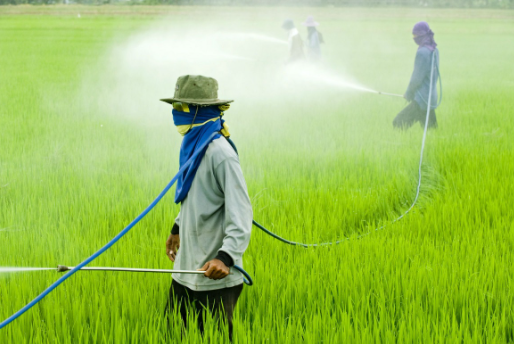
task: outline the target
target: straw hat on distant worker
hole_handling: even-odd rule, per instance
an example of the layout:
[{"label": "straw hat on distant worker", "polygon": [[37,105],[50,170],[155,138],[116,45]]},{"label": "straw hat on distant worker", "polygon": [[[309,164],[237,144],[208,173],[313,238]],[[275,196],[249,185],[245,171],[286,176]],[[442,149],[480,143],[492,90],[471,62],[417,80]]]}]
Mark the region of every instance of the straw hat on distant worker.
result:
[{"label": "straw hat on distant worker", "polygon": [[309,15],[306,20],[306,21],[302,23],[304,26],[311,27],[315,27],[319,26],[319,23],[315,21],[312,15]]}]

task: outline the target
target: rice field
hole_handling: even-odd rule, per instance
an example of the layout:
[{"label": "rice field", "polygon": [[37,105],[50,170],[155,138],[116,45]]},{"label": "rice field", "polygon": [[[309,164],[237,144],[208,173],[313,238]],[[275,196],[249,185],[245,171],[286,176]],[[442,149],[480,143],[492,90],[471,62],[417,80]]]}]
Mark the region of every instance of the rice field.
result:
[{"label": "rice field", "polygon": [[[305,249],[285,245],[254,227],[251,243],[244,256],[244,266],[256,285],[244,288],[235,313],[234,343],[454,343],[508,343],[514,341],[514,184],[513,97],[514,83],[514,11],[421,9],[303,8],[91,6],[8,6],[0,10],[0,267],[49,267],[79,264],[119,232],[148,205],[176,173],[181,139],[173,125],[170,106],[158,100],[172,95],[178,75],[201,73],[219,79],[221,98],[236,99],[225,118],[238,149],[256,220],[286,239],[314,244],[348,238],[339,245]],[[123,343],[228,342],[227,333],[208,320],[204,337],[192,325],[182,334],[177,313],[173,314],[169,331],[163,315],[171,279],[167,274],[80,272],[0,333],[0,343]],[[381,91],[403,94],[408,83],[416,50],[409,30],[419,20],[429,21],[440,49],[443,102],[436,112],[440,128],[428,132],[420,200],[412,212],[399,222],[390,223],[411,206],[415,194],[422,130],[418,125],[405,132],[392,129],[391,121],[406,104],[404,100],[339,86],[342,81]],[[179,209],[170,193],[140,224],[90,266],[106,266],[172,269],[164,245]],[[0,272],[0,322],[22,307],[60,276],[55,270]],[[286,34],[279,26],[284,18],[294,18],[305,41],[305,29],[299,23],[313,13],[324,36],[323,65],[284,66],[287,55]]]}]

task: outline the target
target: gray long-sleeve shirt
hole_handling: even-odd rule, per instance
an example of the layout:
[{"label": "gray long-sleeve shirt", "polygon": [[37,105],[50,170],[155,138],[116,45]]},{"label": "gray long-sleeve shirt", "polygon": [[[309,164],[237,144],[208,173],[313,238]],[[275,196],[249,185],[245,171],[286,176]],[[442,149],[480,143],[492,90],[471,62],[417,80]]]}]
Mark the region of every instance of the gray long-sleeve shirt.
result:
[{"label": "gray long-sleeve shirt", "polygon": [[422,47],[417,50],[414,69],[408,88],[405,94],[406,99],[410,101],[414,100],[417,102],[421,109],[426,110],[428,106],[428,97],[430,89],[430,74],[432,67],[432,55],[435,58],[434,67],[431,98],[430,103],[431,109],[436,109],[438,100],[437,87],[436,87],[439,75],[438,71],[439,67],[439,53],[436,48],[434,54],[428,47]]},{"label": "gray long-sleeve shirt", "polygon": [[[176,220],[180,228],[180,245],[174,266],[174,270],[195,270],[200,268],[208,261],[216,257],[219,250],[228,254],[236,265],[243,266],[242,256],[248,246],[251,234],[253,214],[249,197],[237,154],[225,138],[221,137],[211,142],[199,166],[187,196],[182,202],[179,215]],[[238,285],[243,283],[243,275],[238,271],[231,268],[230,275],[220,280],[212,280],[202,275],[186,274],[172,274],[174,280],[183,285],[195,291],[202,291],[226,288]]]}]

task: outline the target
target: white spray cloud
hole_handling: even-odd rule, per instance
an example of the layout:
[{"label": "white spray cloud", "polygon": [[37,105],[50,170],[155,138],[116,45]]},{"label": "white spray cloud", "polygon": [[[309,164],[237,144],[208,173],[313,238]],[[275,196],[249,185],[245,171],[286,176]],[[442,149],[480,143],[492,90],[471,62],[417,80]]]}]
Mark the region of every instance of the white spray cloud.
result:
[{"label": "white spray cloud", "polygon": [[56,268],[49,268],[29,267],[22,268],[18,267],[0,267],[0,273],[5,273],[24,272],[33,271],[52,270],[56,270]]},{"label": "white spray cloud", "polygon": [[324,96],[328,90],[338,89],[342,92],[349,94],[357,92],[377,92],[358,84],[347,75],[338,74],[325,65],[305,62],[285,65],[289,51],[285,35],[279,28],[275,37],[256,32],[221,28],[206,22],[201,27],[185,28],[175,24],[157,25],[134,35],[114,47],[109,53],[109,62],[102,79],[94,82],[102,88],[107,88],[100,92],[106,99],[101,100],[101,104],[110,106],[110,113],[117,113],[124,117],[144,118],[162,110],[162,106],[169,106],[157,100],[173,96],[176,78],[186,74],[200,74],[216,78],[219,83],[219,98],[224,99],[236,99],[235,107],[241,104],[255,104],[256,100],[265,100],[267,104],[294,102],[300,102],[308,98]]}]

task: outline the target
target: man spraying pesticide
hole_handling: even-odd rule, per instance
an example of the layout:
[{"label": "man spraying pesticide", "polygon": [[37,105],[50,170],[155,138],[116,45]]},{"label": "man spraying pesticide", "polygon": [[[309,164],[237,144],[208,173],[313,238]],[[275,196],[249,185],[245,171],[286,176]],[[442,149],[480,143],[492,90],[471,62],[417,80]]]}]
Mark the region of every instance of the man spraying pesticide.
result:
[{"label": "man spraying pesticide", "polygon": [[[433,128],[437,127],[437,121],[435,111],[438,105],[438,98],[436,85],[439,75],[439,53],[436,42],[434,40],[434,35],[427,22],[418,22],[413,29],[413,38],[415,42],[419,47],[416,54],[414,70],[412,74],[410,82],[404,97],[410,102],[408,106],[401,111],[396,117],[393,122],[393,127],[405,129],[411,127],[415,122],[419,122],[423,128],[425,125],[426,114],[428,110],[428,101],[429,95],[431,95],[430,104],[430,111],[428,127]],[[431,85],[431,74],[433,81]]]},{"label": "man spraying pesticide", "polygon": [[[174,105],[173,116],[178,130],[184,137],[180,153],[180,167],[178,172],[152,202],[118,234],[93,254],[74,267],[59,265],[57,271],[66,273],[23,307],[0,323],[1,330],[36,305],[78,271],[111,271],[149,273],[173,273],[173,279],[167,310],[177,302],[185,325],[188,307],[192,307],[198,318],[199,327],[203,330],[201,311],[207,307],[217,318],[222,312],[229,325],[230,340],[232,336],[232,314],[243,284],[253,285],[251,277],[242,267],[242,256],[249,244],[252,221],[252,209],[235,147],[228,137],[228,129],[222,118],[223,112],[229,108],[230,101],[219,100],[217,96],[218,83],[212,78],[188,75],[178,78],[174,98],[162,100]],[[163,198],[176,181],[177,185],[175,201],[181,204],[181,210],[171,234],[166,243],[166,253],[172,261],[176,260],[175,269],[171,270],[113,267],[92,267],[86,266],[107,251],[140,222]],[[178,250],[182,236],[182,250]]]},{"label": "man spraying pesticide", "polygon": [[[204,275],[174,273],[169,295],[168,309],[172,309],[176,302],[186,326],[188,308],[196,313],[200,330],[203,331],[203,319],[201,315],[204,308],[208,308],[216,317],[224,316],[229,328],[229,336],[232,340],[232,314],[243,287],[243,276],[238,270],[230,272],[230,267],[235,265],[242,266],[242,256],[249,244],[253,217],[251,204],[237,154],[228,139],[228,128],[222,118],[224,111],[228,110],[232,100],[218,100],[218,84],[215,79],[202,76],[185,75],[179,78],[176,84],[174,97],[161,100],[173,105],[173,120],[179,133],[184,136],[180,151],[180,166],[187,162],[199,149],[203,149],[177,181],[175,202],[181,204],[180,211],[166,244],[166,252],[170,260],[174,262],[174,270],[191,270],[196,269],[205,271]],[[212,141],[205,145],[207,140]]]},{"label": "man spraying pesticide", "polygon": [[288,64],[296,62],[305,60],[305,56],[303,48],[303,42],[301,38],[297,28],[296,28],[294,23],[292,19],[287,19],[282,23],[282,28],[288,32],[289,56],[286,62]]},{"label": "man spraying pesticide", "polygon": [[311,62],[319,62],[321,59],[321,53],[320,44],[324,42],[322,34],[317,30],[317,26],[319,26],[319,23],[315,21],[312,15],[309,15],[306,20],[302,24],[307,27],[307,33],[308,41],[307,48],[308,56]]}]

